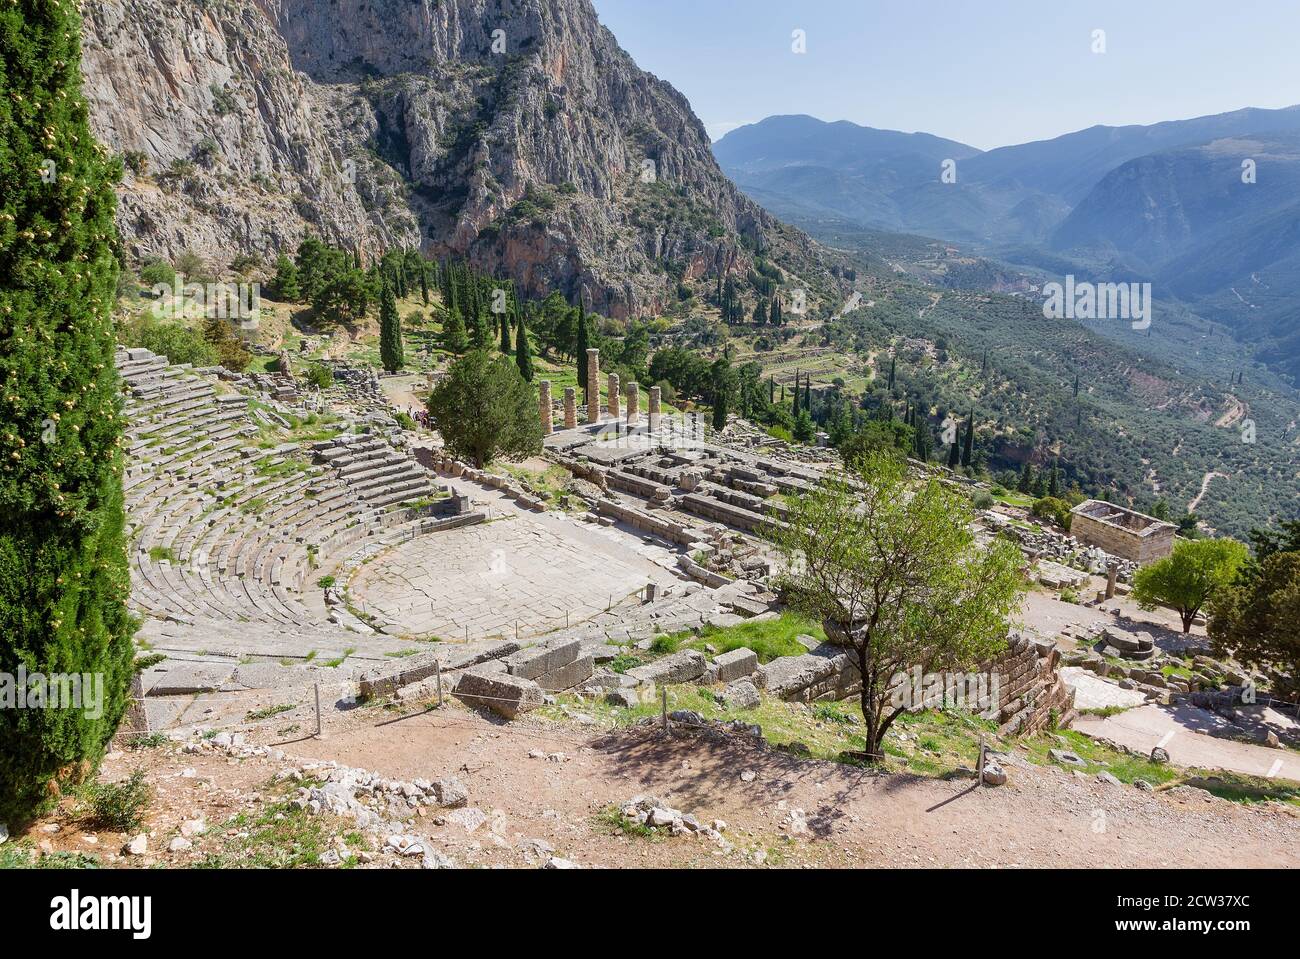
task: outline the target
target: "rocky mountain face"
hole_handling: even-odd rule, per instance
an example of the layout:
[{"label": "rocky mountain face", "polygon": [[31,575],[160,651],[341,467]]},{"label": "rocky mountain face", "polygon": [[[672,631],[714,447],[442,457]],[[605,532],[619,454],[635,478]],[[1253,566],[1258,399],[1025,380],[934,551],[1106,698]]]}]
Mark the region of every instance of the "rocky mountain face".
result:
[{"label": "rocky mountain face", "polygon": [[660,310],[678,294],[678,284],[745,267],[763,252],[816,294],[831,287],[813,244],[740,194],[715,164],[704,128],[678,91],[637,67],[598,20],[588,0],[102,0],[85,8],[85,76],[97,135],[128,160],[119,221],[128,252],[138,257],[195,251],[221,269],[242,252],[270,258],[312,233],[372,256],[389,247],[418,244],[430,257],[464,256],[479,268],[512,278],[530,293],[582,293],[592,309],[615,316]]}]

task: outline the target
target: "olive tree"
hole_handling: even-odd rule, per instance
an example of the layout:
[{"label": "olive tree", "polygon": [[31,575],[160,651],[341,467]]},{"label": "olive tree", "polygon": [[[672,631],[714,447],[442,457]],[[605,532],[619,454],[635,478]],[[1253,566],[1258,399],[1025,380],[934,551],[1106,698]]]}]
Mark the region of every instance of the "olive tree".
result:
[{"label": "olive tree", "polygon": [[1134,579],[1132,598],[1146,609],[1161,604],[1169,605],[1179,613],[1184,634],[1190,632],[1193,621],[1206,603],[1218,592],[1228,587],[1249,555],[1245,544],[1229,539],[1206,539],[1202,540],[1178,540],[1172,554],[1139,570]]},{"label": "olive tree", "polygon": [[889,457],[871,456],[860,461],[854,472],[827,480],[807,493],[791,498],[785,525],[775,535],[788,566],[781,583],[792,604],[822,621],[829,639],[844,646],[862,675],[860,704],[866,727],[866,754],[879,759],[884,735],[909,704],[892,702],[889,693],[898,676],[918,666],[922,673],[966,669],[990,659],[1004,649],[1012,615],[1023,589],[1018,548],[998,538],[985,547],[976,541],[973,509],[964,496],[933,479],[910,483],[904,465]]}]

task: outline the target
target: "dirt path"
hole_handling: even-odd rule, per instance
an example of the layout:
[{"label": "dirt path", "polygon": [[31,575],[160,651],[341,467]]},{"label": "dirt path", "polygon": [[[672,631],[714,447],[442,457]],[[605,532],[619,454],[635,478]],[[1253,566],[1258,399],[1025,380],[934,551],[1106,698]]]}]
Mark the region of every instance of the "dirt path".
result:
[{"label": "dirt path", "polygon": [[1234,425],[1249,414],[1249,407],[1235,396],[1228,394],[1228,408],[1215,423],[1215,427],[1229,427]]},{"label": "dirt path", "polygon": [[[665,736],[642,726],[611,733],[529,718],[507,725],[452,704],[441,710],[388,718],[382,710],[361,709],[328,722],[326,738],[271,742],[284,755],[236,758],[211,750],[184,752],[176,745],[109,753],[102,778],[117,781],[142,768],[155,792],[144,823],[150,850],[142,858],[118,855],[127,834],[90,831],[71,808],[39,821],[14,839],[44,849],[95,853],[108,867],[193,866],[212,854],[223,855],[249,833],[230,826],[234,815],[255,819],[276,796],[293,795],[271,781],[313,760],[331,760],[406,781],[454,776],[468,788],[472,826],[433,807],[363,837],[371,868],[418,867],[420,861],[377,853],[391,829],[419,837],[461,866],[539,866],[537,840],[582,866],[621,867],[755,866],[1096,867],[1293,866],[1300,858],[1300,819],[1292,807],[1235,805],[1188,786],[1154,794],[1106,783],[1056,767],[1034,767],[1015,754],[1005,760],[1010,782],[999,788],[972,789],[968,780],[947,781],[906,774],[882,775],[835,763],[801,760],[732,737]],[[649,794],[706,822],[725,820],[725,845],[689,835],[675,838],[623,835],[602,816],[603,811],[638,794]],[[182,850],[167,849],[182,823],[200,818],[211,826]],[[350,820],[338,820],[329,834],[359,836]]]},{"label": "dirt path", "polygon": [[[902,775],[879,776],[840,764],[802,760],[731,741],[710,741],[691,736],[665,739],[644,728],[588,738],[576,727],[525,722],[502,726],[457,707],[372,728],[332,731],[329,740],[295,743],[297,753],[335,759],[398,777],[437,776],[459,769],[475,805],[502,812],[507,836],[544,836],[566,856],[585,864],[645,866],[743,864],[763,849],[770,863],[829,865],[973,866],[1194,866],[1228,862],[1292,866],[1300,854],[1300,821],[1285,809],[1245,808],[1207,798],[1208,793],[1164,795],[1082,779],[1061,769],[1033,767],[1013,757],[1008,786],[971,791],[969,783]],[[647,792],[704,820],[723,819],[736,850],[730,853],[694,839],[650,840],[612,835],[594,823],[602,808]],[[494,843],[469,844],[453,830],[434,831],[449,853],[487,863],[519,864],[517,852]],[[809,831],[790,826],[792,809],[803,810]],[[538,749],[563,759],[528,758]]]},{"label": "dirt path", "polygon": [[1199,494],[1188,503],[1187,510],[1189,513],[1194,512],[1196,508],[1208,492],[1210,484],[1214,478],[1229,478],[1229,474],[1213,471],[1205,474],[1202,479]]}]

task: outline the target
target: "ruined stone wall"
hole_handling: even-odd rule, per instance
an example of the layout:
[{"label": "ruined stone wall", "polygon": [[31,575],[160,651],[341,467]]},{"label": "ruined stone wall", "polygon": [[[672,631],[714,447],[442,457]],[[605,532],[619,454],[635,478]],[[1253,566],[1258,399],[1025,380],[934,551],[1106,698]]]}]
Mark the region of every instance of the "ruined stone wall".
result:
[{"label": "ruined stone wall", "polygon": [[1033,640],[1014,634],[1008,638],[1008,649],[1003,655],[983,666],[981,670],[998,676],[998,703],[983,713],[984,717],[998,721],[1000,735],[1015,735],[1035,732],[1054,724],[1066,726],[1074,719],[1074,693],[1059,675],[1060,654],[1050,641]]}]

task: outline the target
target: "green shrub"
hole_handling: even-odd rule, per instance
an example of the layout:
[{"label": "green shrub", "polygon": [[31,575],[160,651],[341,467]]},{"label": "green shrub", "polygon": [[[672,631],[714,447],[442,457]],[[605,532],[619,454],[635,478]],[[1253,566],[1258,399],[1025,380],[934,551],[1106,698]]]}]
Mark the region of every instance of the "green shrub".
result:
[{"label": "green shrub", "polygon": [[1030,512],[1033,516],[1052,522],[1065,531],[1069,531],[1072,519],[1072,514],[1069,506],[1064,500],[1054,497],[1043,497],[1033,502]]},{"label": "green shrub", "polygon": [[143,814],[153,795],[153,789],[145,782],[143,770],[136,770],[129,778],[117,783],[90,783],[86,790],[85,798],[89,808],[89,818],[96,828],[127,832],[138,829],[143,820]]},{"label": "green shrub", "polygon": [[320,363],[314,363],[306,370],[305,377],[309,384],[323,390],[334,386],[334,376],[333,371],[330,367]]},{"label": "green shrub", "polygon": [[192,329],[179,322],[160,322],[147,316],[122,329],[122,338],[126,346],[139,347],[168,358],[173,364],[191,364],[196,367],[216,366],[218,359],[217,352],[198,330]]},{"label": "green shrub", "polygon": [[176,275],[172,265],[159,258],[152,258],[143,263],[139,271],[140,280],[143,285],[151,288],[157,285],[165,285],[169,288],[173,287]]}]

